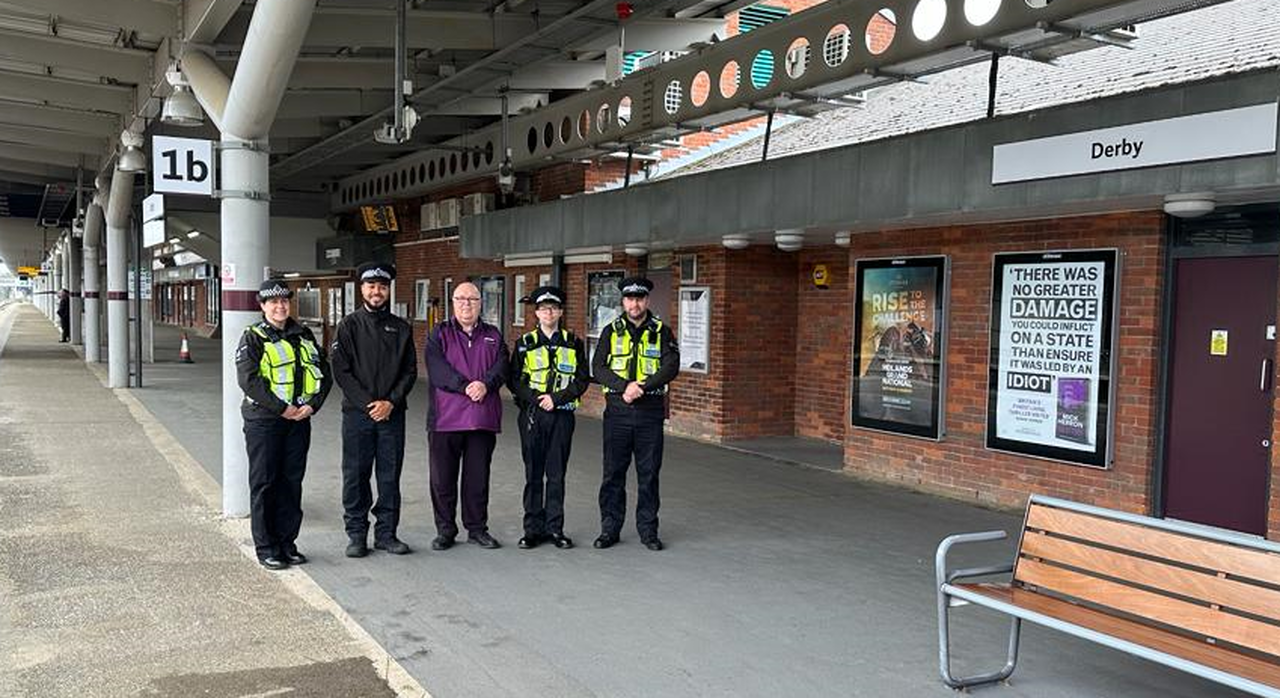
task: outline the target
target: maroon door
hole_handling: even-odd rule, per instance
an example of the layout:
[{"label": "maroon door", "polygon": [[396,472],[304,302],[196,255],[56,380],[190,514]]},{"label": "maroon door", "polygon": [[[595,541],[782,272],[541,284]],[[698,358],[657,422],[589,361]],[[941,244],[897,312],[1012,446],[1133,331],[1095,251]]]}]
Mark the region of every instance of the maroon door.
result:
[{"label": "maroon door", "polygon": [[1266,533],[1268,466],[1272,428],[1273,366],[1277,295],[1277,257],[1238,257],[1175,260],[1173,328],[1165,448],[1165,516],[1261,535]]}]

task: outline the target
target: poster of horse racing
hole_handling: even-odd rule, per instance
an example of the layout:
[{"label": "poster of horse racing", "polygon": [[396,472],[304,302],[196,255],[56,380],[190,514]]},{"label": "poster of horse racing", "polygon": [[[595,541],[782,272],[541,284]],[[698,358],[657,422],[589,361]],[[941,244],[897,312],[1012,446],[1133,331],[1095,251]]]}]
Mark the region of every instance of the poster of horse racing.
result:
[{"label": "poster of horse racing", "polygon": [[944,346],[944,314],[948,264],[945,256],[888,259],[870,259],[857,261],[853,363],[852,422],[855,426],[935,439],[940,438],[943,431],[942,409],[945,361]]}]

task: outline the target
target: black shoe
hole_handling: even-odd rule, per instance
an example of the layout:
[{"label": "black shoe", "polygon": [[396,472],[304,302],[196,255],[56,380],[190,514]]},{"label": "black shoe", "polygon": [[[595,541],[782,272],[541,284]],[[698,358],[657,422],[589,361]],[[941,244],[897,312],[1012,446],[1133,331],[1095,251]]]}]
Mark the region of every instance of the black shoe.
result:
[{"label": "black shoe", "polygon": [[431,541],[431,549],[435,551],[442,551],[450,549],[455,543],[455,537],[452,536],[439,535]]},{"label": "black shoe", "polygon": [[367,556],[369,551],[365,537],[359,538],[351,538],[346,548],[345,553],[346,557],[353,558],[361,558]]},{"label": "black shoe", "polygon": [[619,542],[619,537],[616,535],[602,533],[593,543],[593,547],[597,549],[607,549]]},{"label": "black shoe", "polygon": [[289,568],[289,562],[285,559],[275,556],[270,556],[259,560],[260,563],[264,568],[275,571],[283,570]]},{"label": "black shoe", "polygon": [[474,532],[468,534],[468,543],[478,545],[483,548],[488,549],[498,549],[502,545],[486,531],[480,531]]},{"label": "black shoe", "polygon": [[642,540],[643,545],[648,549],[652,551],[660,551],[664,549],[664,545],[660,539],[656,536],[648,537]]},{"label": "black shoe", "polygon": [[569,549],[574,547],[574,544],[572,540],[566,536],[560,533],[551,534],[550,539],[554,546],[558,549]]},{"label": "black shoe", "polygon": [[525,535],[524,537],[520,538],[517,544],[518,548],[527,550],[535,548],[544,540],[543,536],[537,535]]},{"label": "black shoe", "polygon": [[374,549],[382,550],[395,555],[404,555],[412,552],[410,548],[405,543],[393,537],[388,539],[376,541],[374,545]]},{"label": "black shoe", "polygon": [[304,555],[295,549],[280,556],[291,565],[300,565],[308,563],[308,558]]}]

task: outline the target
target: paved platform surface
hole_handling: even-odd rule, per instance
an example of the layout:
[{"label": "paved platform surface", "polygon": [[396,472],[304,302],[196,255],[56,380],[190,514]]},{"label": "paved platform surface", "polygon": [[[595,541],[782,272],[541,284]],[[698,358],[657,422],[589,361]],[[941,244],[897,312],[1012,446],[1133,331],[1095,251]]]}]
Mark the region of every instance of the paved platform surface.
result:
[{"label": "paved platform surface", "polygon": [[[595,497],[600,478],[601,436],[599,421],[580,418],[568,477],[567,532],[581,544],[576,550],[518,550],[523,473],[511,411],[494,459],[490,529],[507,547],[493,552],[465,545],[443,553],[426,550],[434,531],[427,487],[423,410],[426,387],[420,383],[411,396],[401,535],[417,552],[401,558],[376,553],[363,560],[345,559],[340,500],[340,413],[337,392],[317,418],[303,504],[306,512],[301,543],[314,562],[305,570],[437,698],[538,696],[610,698],[952,696],[938,679],[932,557],[939,539],[954,532],[1019,527],[1018,516],[864,482],[818,467],[803,467],[683,439],[669,438],[662,478],[661,534],[670,548],[657,554],[640,547],[629,518],[622,545],[604,552],[588,547],[599,526]],[[994,698],[1207,697],[1240,695],[1193,677],[1033,626],[1025,629],[1021,664],[1011,683],[974,692]],[[215,476],[220,474],[218,342],[192,338],[196,364],[179,364],[175,329],[157,328],[157,356],[165,361],[147,368],[145,388],[133,392]],[[957,610],[956,649],[960,670],[987,671],[1002,661],[1006,620],[978,609]],[[958,562],[1008,561],[1009,545],[991,545]]]},{"label": "paved platform surface", "polygon": [[[248,533],[243,521],[223,521],[210,503],[219,490],[193,463],[181,468],[181,447],[159,451],[145,425],[154,423],[135,401],[136,414],[100,382],[69,345],[57,343],[57,330],[29,304],[0,308],[0,697],[13,698],[160,696],[355,696],[384,697],[397,695],[374,668],[381,650],[338,609],[302,572],[274,575],[262,569],[242,549]],[[392,678],[402,695],[415,695],[412,683]]]}]

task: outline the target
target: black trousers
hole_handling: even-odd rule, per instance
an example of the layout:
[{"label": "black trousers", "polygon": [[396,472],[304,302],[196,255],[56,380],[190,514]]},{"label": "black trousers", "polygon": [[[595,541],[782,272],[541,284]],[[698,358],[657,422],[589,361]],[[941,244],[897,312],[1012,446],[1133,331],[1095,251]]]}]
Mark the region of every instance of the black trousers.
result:
[{"label": "black trousers", "polygon": [[490,431],[474,430],[458,432],[428,432],[430,490],[436,527],[439,534],[446,537],[455,537],[458,532],[456,517],[459,494],[459,475],[461,476],[462,522],[468,533],[487,532],[487,515],[491,458],[496,444],[496,434]]},{"label": "black trousers", "polygon": [[524,515],[523,526],[526,536],[542,536],[546,534],[563,534],[565,478],[576,421],[573,411],[558,409],[546,411],[532,404],[522,409],[519,422],[526,481],[523,494]]},{"label": "black trousers", "polygon": [[[388,541],[396,536],[401,506],[400,483],[405,447],[405,411],[395,408],[386,421],[376,422],[364,411],[343,409],[342,415],[342,496],[345,530],[350,538],[363,540],[367,536],[370,510],[375,518],[375,541]],[[377,499],[375,504],[370,481],[371,477],[377,482]]]},{"label": "black trousers", "polygon": [[61,332],[61,337],[60,341],[64,343],[69,342],[70,334],[70,316],[59,313],[58,315]]},{"label": "black trousers", "polygon": [[245,420],[243,428],[249,462],[249,478],[251,502],[251,528],[257,555],[260,560],[294,551],[303,515],[301,506],[302,484],[305,473],[311,433],[311,420],[294,421],[281,418]]},{"label": "black trousers", "polygon": [[626,520],[626,482],[628,469],[634,456],[637,482],[636,528],[642,539],[656,536],[658,531],[659,489],[659,473],[662,463],[664,436],[663,429],[664,413],[663,409],[651,409],[608,406],[605,411],[603,422],[603,475],[599,495],[602,533],[617,536]]}]

